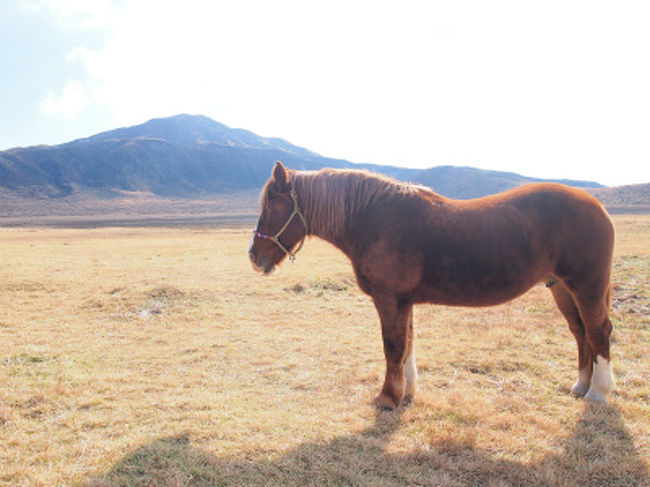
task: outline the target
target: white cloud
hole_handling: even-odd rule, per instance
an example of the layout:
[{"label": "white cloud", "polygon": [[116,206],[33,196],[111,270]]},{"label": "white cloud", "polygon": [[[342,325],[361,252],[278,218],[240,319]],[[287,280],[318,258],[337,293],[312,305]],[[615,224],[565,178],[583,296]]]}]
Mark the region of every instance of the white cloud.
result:
[{"label": "white cloud", "polygon": [[57,95],[53,90],[48,90],[46,97],[41,106],[42,111],[48,114],[57,115],[61,115],[65,117],[72,117],[77,115],[90,106],[92,100],[90,94],[84,86],[77,81],[72,80],[67,82],[62,92]]},{"label": "white cloud", "polygon": [[264,135],[281,136],[323,154],[359,161],[427,166],[450,163],[516,171],[546,177],[588,177],[609,182],[629,182],[638,177],[649,180],[650,152],[645,141],[650,130],[650,109],[648,51],[650,36],[647,26],[650,8],[641,3],[623,2],[612,7],[587,1],[530,3],[518,2],[348,2],[252,1],[230,2],[125,0],[119,3],[72,0],[39,0],[61,18],[81,18],[86,25],[101,25],[111,34],[98,50],[83,45],[70,52],[69,61],[83,67],[86,76],[73,78],[60,94],[49,92],[44,103],[45,111],[71,114],[84,109],[110,108],[117,126],[181,112],[202,113],[228,124],[248,128]]},{"label": "white cloud", "polygon": [[59,25],[69,28],[78,28],[80,27],[90,29],[109,26],[113,23],[115,12],[115,2],[110,0],[19,0],[18,5],[24,10],[34,13],[38,13],[53,17]]}]

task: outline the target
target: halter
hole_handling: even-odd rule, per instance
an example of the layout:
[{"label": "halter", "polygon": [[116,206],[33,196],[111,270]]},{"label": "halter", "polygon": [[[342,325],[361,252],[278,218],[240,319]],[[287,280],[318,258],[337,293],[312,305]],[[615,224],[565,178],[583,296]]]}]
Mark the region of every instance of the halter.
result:
[{"label": "halter", "polygon": [[[292,186],[290,190],[290,194],[294,204],[293,211],[285,223],[277,233],[273,236],[264,234],[256,230],[253,232],[255,237],[266,240],[270,240],[283,250],[290,260],[290,261],[294,261],[297,253],[302,247],[308,232],[308,226],[305,218],[301,212],[300,212],[294,187]],[[280,235],[286,230],[293,219],[297,214],[304,225],[305,233],[304,237],[302,238],[298,247],[294,252],[289,251],[279,240]]]}]

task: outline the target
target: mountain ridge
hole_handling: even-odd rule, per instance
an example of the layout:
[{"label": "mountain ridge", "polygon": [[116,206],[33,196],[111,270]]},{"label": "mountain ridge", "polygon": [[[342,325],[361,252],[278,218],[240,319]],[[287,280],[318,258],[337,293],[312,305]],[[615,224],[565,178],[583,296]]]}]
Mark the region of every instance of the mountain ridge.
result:
[{"label": "mountain ridge", "polygon": [[178,114],[174,116],[162,118],[155,118],[138,125],[114,129],[84,138],[78,139],[62,145],[97,141],[101,140],[114,139],[120,140],[138,138],[162,139],[177,145],[190,146],[201,143],[263,149],[280,148],[304,157],[320,157],[320,156],[304,148],[296,146],[283,139],[275,137],[263,137],[241,128],[232,128],[203,115]]},{"label": "mountain ridge", "polygon": [[0,188],[3,194],[26,199],[40,199],[65,198],[78,193],[96,194],[98,198],[120,197],[122,193],[146,193],[165,198],[196,198],[259,189],[268,179],[273,162],[280,160],[292,169],[316,170],[324,167],[368,169],[401,180],[425,185],[445,196],[464,199],[500,192],[528,182],[555,181],[583,188],[604,188],[600,184],[589,181],[557,180],[533,178],[514,173],[455,166],[442,166],[420,169],[351,162],[343,159],[328,158],[279,138],[262,137],[244,129],[234,129],[202,115],[181,114],[172,117],[156,118],[134,126],[118,128],[61,144],[14,148],[0,152]]}]

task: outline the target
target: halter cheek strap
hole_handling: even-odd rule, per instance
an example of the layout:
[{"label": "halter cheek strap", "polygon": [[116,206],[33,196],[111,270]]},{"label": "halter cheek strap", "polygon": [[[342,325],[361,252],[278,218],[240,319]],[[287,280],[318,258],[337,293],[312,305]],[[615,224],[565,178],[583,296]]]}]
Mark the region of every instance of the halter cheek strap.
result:
[{"label": "halter cheek strap", "polygon": [[[283,250],[290,260],[294,262],[296,253],[302,248],[308,232],[308,226],[305,218],[299,209],[297,197],[294,189],[292,185],[290,192],[294,205],[293,211],[285,223],[277,233],[273,236],[262,233],[256,230],[254,232],[254,237],[260,238],[266,240],[270,240]],[[296,250],[292,252],[285,247],[279,240],[280,235],[286,230],[293,219],[296,215],[300,218],[304,226],[305,234],[301,240]]]}]

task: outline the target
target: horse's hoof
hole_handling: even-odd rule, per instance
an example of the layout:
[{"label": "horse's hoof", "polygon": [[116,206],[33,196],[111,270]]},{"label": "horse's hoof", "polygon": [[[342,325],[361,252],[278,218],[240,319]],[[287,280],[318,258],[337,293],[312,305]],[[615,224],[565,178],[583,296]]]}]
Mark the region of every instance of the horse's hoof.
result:
[{"label": "horse's hoof", "polygon": [[411,384],[412,385],[407,384],[405,392],[403,401],[401,402],[412,402],[416,395],[417,389],[415,385]]},{"label": "horse's hoof", "polygon": [[374,403],[377,408],[385,410],[394,410],[399,406],[399,402],[382,392],[380,395],[375,398]]},{"label": "horse's hoof", "polygon": [[606,399],[605,394],[598,392],[597,392],[592,389],[591,389],[584,395],[584,399],[588,401],[599,403],[605,403]]},{"label": "horse's hoof", "polygon": [[573,386],[571,390],[571,394],[575,397],[579,398],[585,396],[589,388],[589,385],[582,381],[578,380]]}]

